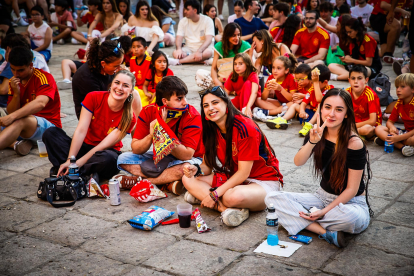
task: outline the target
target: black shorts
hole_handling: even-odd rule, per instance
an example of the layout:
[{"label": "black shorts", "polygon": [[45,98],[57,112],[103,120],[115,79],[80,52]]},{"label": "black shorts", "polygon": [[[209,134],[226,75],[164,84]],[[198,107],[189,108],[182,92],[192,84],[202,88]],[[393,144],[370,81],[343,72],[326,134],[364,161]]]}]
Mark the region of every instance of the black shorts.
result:
[{"label": "black shorts", "polygon": [[[84,64],[86,63],[80,62],[82,61],[72,60],[75,64],[77,70]],[[74,73],[71,73],[71,77],[73,77]]]},{"label": "black shorts", "polygon": [[387,42],[387,34],[384,30],[386,22],[386,15],[381,13],[380,13],[376,15],[371,14],[370,19],[371,28],[375,31],[379,33],[379,35],[380,45],[388,43]]}]

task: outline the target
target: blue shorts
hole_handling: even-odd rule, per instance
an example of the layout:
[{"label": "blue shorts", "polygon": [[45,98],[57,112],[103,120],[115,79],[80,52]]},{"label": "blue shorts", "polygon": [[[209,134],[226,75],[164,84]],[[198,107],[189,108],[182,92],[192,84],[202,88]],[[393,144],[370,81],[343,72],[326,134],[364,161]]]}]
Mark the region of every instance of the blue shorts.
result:
[{"label": "blue shorts", "polygon": [[311,120],[315,113],[316,112],[310,109],[306,108],[305,107],[305,112],[309,115],[307,119],[305,119],[305,120],[299,117],[299,120],[301,124],[304,124],[304,122],[309,122]]},{"label": "blue shorts", "polygon": [[[119,166],[124,164],[131,165],[139,165],[143,162],[150,159],[152,160],[153,158],[153,151],[151,150],[144,153],[146,154],[140,155],[129,152],[123,153],[118,157],[117,164],[119,170],[125,170]],[[183,161],[184,160],[179,160],[174,157],[175,160],[169,163],[167,167],[168,168],[181,164],[186,163],[192,164],[192,165],[196,164],[201,165],[202,161],[202,159],[197,157],[193,157],[192,159]]]},{"label": "blue shorts", "polygon": [[[55,127],[55,125],[50,122],[46,119],[41,117],[35,116],[34,116],[37,120],[37,128],[34,134],[29,138],[24,138],[19,136],[17,140],[29,140],[33,142],[33,143],[37,143],[38,140],[42,140],[43,133],[49,128],[51,127]],[[3,128],[5,127],[1,127],[1,130],[5,129]]]},{"label": "blue shorts", "polygon": [[[49,50],[44,50],[40,51],[37,51],[45,57],[46,62],[50,62],[49,61],[51,57],[51,51]],[[31,39],[31,47],[33,51],[35,49],[38,48],[38,45],[37,47]]]}]

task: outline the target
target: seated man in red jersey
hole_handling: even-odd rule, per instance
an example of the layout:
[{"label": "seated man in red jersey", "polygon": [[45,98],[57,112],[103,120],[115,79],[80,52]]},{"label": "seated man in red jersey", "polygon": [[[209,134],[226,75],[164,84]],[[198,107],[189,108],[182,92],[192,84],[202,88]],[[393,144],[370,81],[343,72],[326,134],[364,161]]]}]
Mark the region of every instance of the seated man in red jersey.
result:
[{"label": "seated man in red jersey", "polygon": [[355,65],[350,69],[349,78],[350,87],[345,90],[351,94],[355,117],[356,126],[359,134],[366,137],[368,139],[373,138],[375,134],[375,126],[382,126],[382,118],[380,102],[376,93],[367,85],[368,81],[368,73],[366,67],[361,65]]},{"label": "seated man in red jersey", "polygon": [[44,132],[47,128],[56,127],[62,128],[60,117],[60,113],[61,105],[58,90],[54,79],[52,75],[42,70],[33,67],[33,52],[25,47],[15,47],[10,51],[8,61],[14,76],[10,79],[9,84],[7,111],[8,115],[0,118],[0,124],[1,128],[0,137],[0,150],[11,146],[20,155],[27,155],[36,141],[41,140]]},{"label": "seated man in red jersey", "polygon": [[291,48],[292,53],[298,57],[298,61],[308,64],[311,68],[319,64],[323,64],[327,54],[330,44],[330,37],[327,31],[317,25],[317,21],[319,18],[319,13],[316,9],[307,11],[304,19],[306,27],[299,30],[296,33],[292,43]]},{"label": "seated man in red jersey", "polygon": [[[202,127],[200,114],[195,108],[187,103],[186,96],[188,92],[187,87],[183,81],[175,76],[166,76],[157,84],[156,91],[156,103],[151,104],[144,107],[139,115],[136,130],[131,144],[132,152],[123,153],[118,158],[118,168],[135,176],[118,175],[114,177],[120,181],[122,188],[131,188],[137,181],[139,176],[146,178],[152,183],[157,185],[168,184],[167,189],[176,194],[180,194],[184,192],[184,188],[181,181],[183,174],[183,168],[186,163],[193,165],[201,165],[204,151],[201,139]],[[153,162],[153,150],[149,148],[153,145],[154,127],[157,121],[157,113],[161,114],[160,116],[179,140],[180,144],[172,150],[170,154],[165,157],[155,166]],[[156,171],[148,172],[148,167],[156,168]],[[144,171],[149,175],[145,175]]]}]

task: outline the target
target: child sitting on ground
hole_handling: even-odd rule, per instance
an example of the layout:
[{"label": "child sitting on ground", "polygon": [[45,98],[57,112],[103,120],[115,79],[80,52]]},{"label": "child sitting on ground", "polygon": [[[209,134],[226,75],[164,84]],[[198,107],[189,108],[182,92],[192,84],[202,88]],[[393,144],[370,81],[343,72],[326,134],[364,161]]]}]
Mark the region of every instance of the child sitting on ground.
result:
[{"label": "child sitting on ground", "polygon": [[156,51],[152,56],[150,67],[146,75],[142,90],[139,90],[140,98],[141,96],[142,107],[154,103],[156,100],[155,94],[156,90],[156,85],[166,76],[174,76],[173,72],[168,67],[168,59],[165,53],[161,51]]},{"label": "child sitting on ground", "polygon": [[227,94],[230,94],[235,91],[236,97],[231,100],[234,106],[247,116],[252,117],[252,109],[257,102],[260,101],[261,93],[259,86],[259,80],[256,68],[254,66],[252,61],[247,53],[239,53],[235,55],[233,63],[233,71],[225,82],[224,87]]},{"label": "child sitting on ground", "polygon": [[71,32],[76,30],[77,28],[71,13],[67,10],[69,6],[66,0],[55,0],[55,13],[51,13],[51,18],[50,27],[57,27],[58,29],[55,36],[53,37],[53,41],[60,45],[65,44],[65,40],[71,38]]},{"label": "child sitting on ground", "polygon": [[53,32],[49,25],[43,21],[44,17],[44,12],[42,7],[38,6],[34,6],[31,10],[31,15],[33,23],[28,26],[27,31],[23,34],[27,35],[30,39],[31,45],[32,50],[36,51],[43,55],[47,63],[50,59],[53,46],[52,40]]},{"label": "child sitting on ground", "polygon": [[[406,73],[396,77],[395,83],[398,100],[385,126],[379,126],[375,128],[375,133],[378,137],[375,138],[374,142],[380,146],[384,146],[384,141],[393,144],[397,149],[401,149],[403,155],[408,157],[414,155],[414,74]],[[400,116],[403,121],[405,130],[400,130],[394,125]]]},{"label": "child sitting on ground", "polygon": [[136,85],[135,89],[141,94],[143,95],[143,87],[147,73],[150,67],[151,61],[151,57],[145,53],[147,48],[145,39],[141,37],[134,37],[132,40],[132,46],[131,50],[133,55],[130,60],[129,65],[130,63],[130,71],[135,75],[136,79]]},{"label": "child sitting on ground", "polygon": [[[279,114],[293,104],[293,96],[297,91],[297,84],[293,75],[291,72],[294,72],[296,67],[297,61],[294,55],[286,53],[284,56],[280,56],[275,58],[272,64],[272,74],[268,79],[261,97],[262,101],[258,102],[258,107],[255,108],[253,113],[256,118],[265,118],[266,116]],[[273,94],[273,97],[269,97],[269,94]]]},{"label": "child sitting on ground", "polygon": [[356,65],[349,70],[349,82],[351,86],[345,90],[351,94],[355,117],[356,126],[359,134],[364,136],[368,139],[372,138],[375,134],[375,126],[381,126],[382,123],[381,108],[378,96],[370,87],[366,85],[368,81],[368,73],[365,67],[366,66]]},{"label": "child sitting on ground", "polygon": [[295,103],[291,105],[283,117],[279,117],[275,119],[267,121],[266,124],[269,128],[274,129],[288,129],[288,120],[294,118],[295,114],[299,112],[300,121],[303,125],[303,128],[299,131],[299,135],[306,136],[312,127],[313,124],[316,123],[316,118],[315,113],[318,109],[318,106],[323,97],[326,92],[334,87],[328,84],[330,77],[330,72],[328,68],[324,65],[316,65],[312,70],[311,75],[313,84],[313,88],[309,89],[301,104],[297,104]]},{"label": "child sitting on ground", "polygon": [[[100,0],[89,0],[88,3],[88,12],[82,16],[81,15],[81,10],[78,11],[77,25],[80,27],[87,23],[87,25],[88,29],[90,25],[94,20],[96,15],[98,14],[102,4]],[[88,32],[72,31],[71,33],[72,41],[71,39],[72,44],[79,44],[79,42],[86,44],[88,43],[87,36]],[[101,32],[104,30],[104,25],[100,22],[98,22],[95,28],[97,30]]]}]

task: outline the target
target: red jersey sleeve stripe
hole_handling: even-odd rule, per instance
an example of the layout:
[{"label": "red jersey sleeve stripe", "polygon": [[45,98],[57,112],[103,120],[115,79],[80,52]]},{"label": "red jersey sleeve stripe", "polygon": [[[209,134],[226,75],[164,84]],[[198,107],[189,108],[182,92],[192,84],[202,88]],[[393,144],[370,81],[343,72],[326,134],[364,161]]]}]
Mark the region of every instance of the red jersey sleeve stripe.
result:
[{"label": "red jersey sleeve stripe", "polygon": [[196,125],[191,125],[184,127],[183,130],[191,128],[196,128],[200,129],[200,127]]},{"label": "red jersey sleeve stripe", "polygon": [[47,84],[48,84],[46,76],[38,70],[35,70],[34,73],[41,81],[41,83],[42,85]]},{"label": "red jersey sleeve stripe", "polygon": [[247,128],[242,122],[236,119],[234,121],[235,126],[238,128],[239,132],[241,132],[241,138],[243,139],[249,136],[246,134],[248,133]]},{"label": "red jersey sleeve stripe", "polygon": [[143,118],[139,116],[138,119],[145,123],[146,123],[144,119],[141,119]]},{"label": "red jersey sleeve stripe", "polygon": [[93,111],[89,110],[82,102],[81,104],[82,106],[91,113],[93,114]]}]

